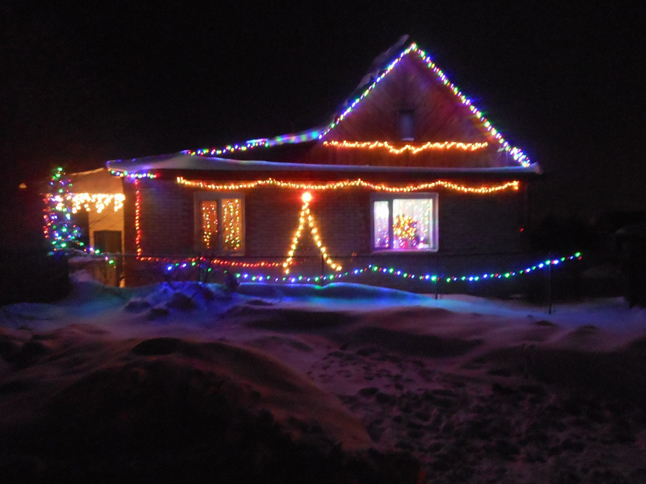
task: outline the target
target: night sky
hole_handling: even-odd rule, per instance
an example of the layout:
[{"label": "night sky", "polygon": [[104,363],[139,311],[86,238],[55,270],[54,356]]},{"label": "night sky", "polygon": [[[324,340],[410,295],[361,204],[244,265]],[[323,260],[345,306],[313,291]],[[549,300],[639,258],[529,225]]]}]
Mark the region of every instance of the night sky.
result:
[{"label": "night sky", "polygon": [[646,125],[644,121],[646,70],[643,15],[636,9],[614,6],[612,2],[481,1],[312,2],[209,2],[195,4],[155,2],[84,2],[80,3],[9,1],[0,5],[0,15],[5,19],[1,45],[2,70],[1,108],[3,188],[12,193],[20,182],[46,178],[49,169],[62,163],[69,172],[97,168],[109,159],[138,157],[220,145],[309,128],[327,121],[364,75],[374,58],[406,33],[419,44],[510,141],[521,148],[546,171],[543,194],[537,198],[541,212],[588,217],[612,210],[646,209],[646,196],[640,191],[646,172],[641,145],[646,142]]}]

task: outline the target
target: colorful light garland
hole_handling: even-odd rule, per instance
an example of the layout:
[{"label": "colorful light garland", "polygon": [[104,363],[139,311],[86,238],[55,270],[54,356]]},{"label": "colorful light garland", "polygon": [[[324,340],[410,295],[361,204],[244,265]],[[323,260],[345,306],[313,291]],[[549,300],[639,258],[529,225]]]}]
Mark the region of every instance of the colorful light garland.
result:
[{"label": "colorful light garland", "polygon": [[145,172],[141,173],[132,173],[125,171],[109,170],[109,174],[120,177],[124,177],[130,180],[145,179],[154,179],[159,177],[156,173]]},{"label": "colorful light garland", "polygon": [[428,142],[421,145],[415,145],[407,144],[401,147],[396,147],[387,142],[376,141],[372,142],[324,141],[322,145],[330,147],[357,149],[367,149],[371,150],[378,149],[385,149],[390,153],[398,155],[408,151],[414,154],[424,151],[441,150],[451,150],[474,151],[486,148],[489,144],[486,142],[468,143],[447,141],[443,142]]},{"label": "colorful light garland", "polygon": [[295,233],[287,258],[283,264],[285,274],[289,274],[294,255],[299,243],[306,219],[310,230],[311,235],[318,248],[325,263],[335,271],[339,271],[343,268],[332,261],[327,253],[327,249],[323,246],[311,212],[309,206],[312,197],[309,192],[305,192],[302,196],[303,204],[299,217],[299,225]]},{"label": "colorful light garland", "polygon": [[46,239],[49,240],[54,251],[66,251],[71,249],[80,248],[84,246],[83,242],[78,241],[81,235],[80,229],[72,222],[71,217],[73,202],[73,195],[69,192],[72,185],[70,178],[65,174],[64,169],[60,167],[52,171],[52,176],[49,183],[51,192],[45,196],[44,221],[43,231]]},{"label": "colorful light garland", "polygon": [[468,108],[471,113],[488,133],[492,135],[501,146],[504,151],[510,153],[513,159],[524,167],[530,166],[531,160],[524,154],[520,148],[511,146],[503,137],[501,133],[494,128],[486,117],[472,103],[448,78],[445,74],[432,60],[427,54],[413,42],[409,47],[402,51],[396,59],[388,65],[380,75],[338,116],[324,129],[315,129],[292,135],[286,135],[268,139],[260,139],[250,140],[241,144],[229,145],[223,148],[209,148],[197,150],[184,150],[185,154],[206,156],[221,155],[231,152],[244,151],[260,147],[266,147],[291,143],[299,143],[315,139],[322,139],[352,112],[356,107],[393,69],[404,57],[412,52],[418,54],[426,65],[462,104]]},{"label": "colorful light garland", "polygon": [[[258,282],[314,283],[332,281],[367,273],[380,274],[427,283],[447,282],[445,283],[462,282],[474,283],[490,280],[496,280],[509,279],[521,275],[525,275],[570,261],[582,260],[583,256],[579,251],[571,255],[553,259],[543,260],[518,271],[507,271],[489,272],[472,275],[451,276],[432,274],[417,274],[393,268],[371,264],[365,267],[327,275],[315,276],[293,275],[289,277],[285,276],[281,277],[261,274],[252,275],[247,273],[235,273],[236,278]],[[195,267],[199,263],[193,260],[188,262],[178,262],[167,266],[165,270],[169,272],[177,268]]]},{"label": "colorful light garland", "polygon": [[203,156],[219,156],[227,153],[238,152],[242,152],[259,147],[268,147],[286,144],[296,144],[308,141],[317,140],[320,136],[321,130],[315,129],[311,129],[300,133],[284,135],[272,138],[264,138],[249,140],[242,144],[227,145],[225,148],[210,148],[195,150],[185,150],[181,152],[192,156],[196,155]]},{"label": "colorful light garland", "polygon": [[381,184],[375,184],[358,179],[320,184],[300,183],[281,181],[270,178],[251,182],[218,184],[202,181],[188,180],[182,177],[177,177],[177,183],[186,186],[208,190],[223,191],[249,189],[266,186],[272,186],[291,189],[316,191],[353,188],[367,188],[377,191],[392,193],[403,193],[421,191],[441,187],[465,193],[478,194],[489,194],[508,189],[518,190],[520,182],[515,180],[492,186],[470,187],[442,180],[403,187],[392,187]]},{"label": "colorful light garland", "polygon": [[77,213],[82,208],[89,212],[94,211],[99,214],[109,206],[112,205],[115,212],[119,211],[123,206],[125,199],[125,195],[121,194],[101,194],[79,193],[71,194],[72,206],[72,213]]}]

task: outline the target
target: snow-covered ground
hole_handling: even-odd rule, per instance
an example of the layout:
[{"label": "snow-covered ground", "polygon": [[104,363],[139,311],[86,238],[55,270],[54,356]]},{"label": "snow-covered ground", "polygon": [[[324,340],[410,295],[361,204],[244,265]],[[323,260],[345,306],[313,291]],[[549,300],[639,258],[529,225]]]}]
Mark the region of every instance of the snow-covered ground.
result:
[{"label": "snow-covered ground", "polygon": [[[57,469],[76,473],[80,482],[112,469],[121,480],[152,472],[159,482],[170,482],[171,476],[187,476],[182,468],[231,470],[231,482],[290,482],[302,474],[305,461],[314,471],[307,482],[608,482],[646,482],[646,310],[629,307],[621,298],[555,305],[554,312],[519,301],[498,301],[462,295],[434,297],[353,284],[331,284],[327,286],[243,284],[232,294],[220,286],[179,283],[121,289],[85,282],[77,284],[73,295],[57,304],[17,304],[0,308],[0,431],[19,443],[0,445],[0,478],[20,476],[40,481]],[[309,448],[304,459],[287,458]],[[132,458],[116,465],[113,460],[126,454]]]}]

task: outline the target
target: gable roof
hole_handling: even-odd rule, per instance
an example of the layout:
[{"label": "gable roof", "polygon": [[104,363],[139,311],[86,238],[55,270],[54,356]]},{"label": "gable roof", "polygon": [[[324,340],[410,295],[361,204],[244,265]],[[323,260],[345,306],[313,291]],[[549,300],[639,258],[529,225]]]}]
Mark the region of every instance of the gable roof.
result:
[{"label": "gable roof", "polygon": [[[434,75],[437,81],[445,87],[456,102],[468,110],[473,121],[492,143],[498,146],[497,151],[505,153],[514,160],[519,168],[531,168],[531,172],[539,172],[540,168],[528,158],[520,148],[511,145],[480,111],[473,105],[472,101],[455,86],[429,56],[413,42],[404,48],[401,44],[406,41],[407,35],[377,59],[370,71],[362,80],[358,87],[349,98],[332,117],[331,121],[315,128],[270,138],[255,138],[239,144],[234,144],[216,148],[209,148],[194,150],[184,150],[179,154],[215,158],[243,158],[247,160],[251,157],[272,160],[270,153],[278,147],[284,146],[310,144],[321,141],[325,142],[339,125],[352,116],[362,101],[378,88],[384,79],[399,66],[407,55],[417,56]],[[108,162],[108,168],[116,172],[122,171],[120,160]],[[130,163],[128,171],[132,172],[134,165]],[[473,171],[479,171],[484,168],[472,168]]]}]

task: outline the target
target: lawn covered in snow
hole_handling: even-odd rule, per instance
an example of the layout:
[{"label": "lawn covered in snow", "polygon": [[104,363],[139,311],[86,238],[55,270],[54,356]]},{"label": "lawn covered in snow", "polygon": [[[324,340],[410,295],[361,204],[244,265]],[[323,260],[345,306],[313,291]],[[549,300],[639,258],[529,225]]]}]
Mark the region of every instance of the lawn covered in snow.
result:
[{"label": "lawn covered in snow", "polygon": [[646,311],[629,307],[621,298],[555,305],[554,314],[520,301],[501,301],[458,295],[441,298],[355,284],[305,285],[243,284],[233,293],[220,286],[175,282],[139,288],[114,288],[82,281],[68,298],[56,304],[17,304],[0,308],[0,433],[10,438],[0,439],[0,478],[46,482],[56,472],[68,475],[67,482],[155,480],[159,482],[203,482],[202,475],[218,475],[221,482],[305,482],[359,482],[639,482],[646,477]]}]

